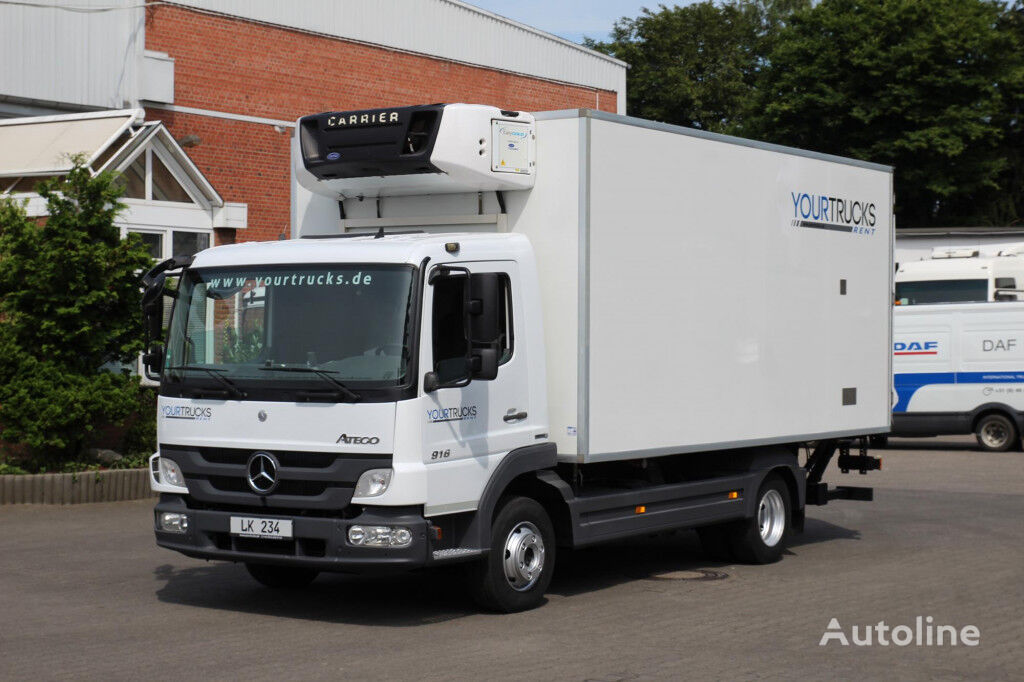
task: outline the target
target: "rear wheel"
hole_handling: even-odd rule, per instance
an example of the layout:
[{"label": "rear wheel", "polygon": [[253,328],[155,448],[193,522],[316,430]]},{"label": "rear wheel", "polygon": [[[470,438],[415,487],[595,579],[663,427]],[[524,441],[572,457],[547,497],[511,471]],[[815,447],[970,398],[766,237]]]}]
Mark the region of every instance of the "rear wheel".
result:
[{"label": "rear wheel", "polygon": [[510,497],[503,501],[492,524],[491,550],[484,560],[468,567],[472,597],[482,606],[502,612],[515,612],[529,609],[539,605],[551,580],[555,558],[555,538],[552,524],[544,508],[535,500],[524,497]]},{"label": "rear wheel", "polygon": [[308,586],[317,576],[319,572],[315,570],[301,567],[291,567],[261,564],[246,563],[247,570],[254,579],[265,586],[273,588],[296,588]]},{"label": "rear wheel", "polygon": [[765,479],[758,492],[754,517],[738,523],[734,526],[731,536],[731,548],[737,559],[750,563],[764,564],[774,562],[781,558],[790,534],[791,504],[790,494],[787,485],[778,475],[772,474]]},{"label": "rear wheel", "polygon": [[975,433],[979,444],[984,450],[1001,452],[1011,449],[1017,441],[1017,430],[1012,421],[1002,414],[994,413],[985,416],[978,422]]}]

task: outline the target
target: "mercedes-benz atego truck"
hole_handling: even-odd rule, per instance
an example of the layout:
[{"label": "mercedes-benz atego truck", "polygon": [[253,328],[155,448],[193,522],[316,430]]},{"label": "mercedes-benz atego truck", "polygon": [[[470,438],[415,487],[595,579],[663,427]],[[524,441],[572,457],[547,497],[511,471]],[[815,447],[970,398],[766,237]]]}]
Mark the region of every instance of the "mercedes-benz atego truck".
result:
[{"label": "mercedes-benz atego truck", "polygon": [[716,558],[761,563],[778,560],[809,506],[836,498],[871,499],[871,488],[825,485],[822,472],[837,451],[839,468],[868,471],[879,461],[850,451],[851,439],[890,431],[892,174],[888,167],[587,110],[528,113],[477,105],[451,104],[326,113],[299,118],[293,136],[293,239],[222,246],[163,262],[146,275],[144,305],[152,338],[160,338],[167,276],[178,276],[166,339],[151,346],[144,363],[159,378],[158,449],[151,462],[157,544],[192,557],[245,563],[253,577],[268,586],[303,585],[323,571],[371,573],[465,562],[469,587],[481,605],[508,612],[540,603],[561,551],[643,534],[693,528]]}]

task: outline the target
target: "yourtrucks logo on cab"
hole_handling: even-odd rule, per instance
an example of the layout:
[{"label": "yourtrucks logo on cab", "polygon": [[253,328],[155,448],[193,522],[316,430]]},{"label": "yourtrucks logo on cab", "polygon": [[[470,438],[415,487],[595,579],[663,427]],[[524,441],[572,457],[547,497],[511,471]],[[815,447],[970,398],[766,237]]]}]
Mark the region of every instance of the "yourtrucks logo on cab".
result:
[{"label": "yourtrucks logo on cab", "polygon": [[877,217],[875,203],[866,201],[804,192],[789,192],[793,211],[791,225],[798,227],[813,228],[860,234],[869,236],[875,234]]},{"label": "yourtrucks logo on cab", "polygon": [[166,405],[161,408],[161,413],[165,419],[175,419],[197,421],[210,421],[212,417],[212,407],[200,407],[188,405]]},{"label": "yourtrucks logo on cab", "polygon": [[893,342],[894,356],[927,355],[933,356],[938,354],[938,341],[912,341],[908,342]]}]

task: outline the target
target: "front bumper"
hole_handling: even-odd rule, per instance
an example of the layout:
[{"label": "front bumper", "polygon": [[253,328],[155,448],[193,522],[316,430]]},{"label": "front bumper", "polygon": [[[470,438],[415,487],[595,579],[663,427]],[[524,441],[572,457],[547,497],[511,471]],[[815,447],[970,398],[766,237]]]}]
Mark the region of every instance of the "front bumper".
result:
[{"label": "front bumper", "polygon": [[[321,571],[354,572],[413,569],[426,565],[429,555],[428,522],[412,508],[365,507],[359,516],[347,519],[297,516],[275,513],[273,509],[231,512],[188,508],[181,496],[162,494],[154,512],[154,525],[157,545],[196,558],[311,568]],[[352,525],[399,525],[409,529],[413,537],[412,544],[402,548],[379,548],[355,546],[347,541],[347,530]],[[231,516],[249,516],[278,519],[290,519],[293,523],[293,538],[289,540],[248,538],[230,535],[230,520]],[[162,532],[155,524],[160,512],[186,513],[189,518],[187,533]]]}]

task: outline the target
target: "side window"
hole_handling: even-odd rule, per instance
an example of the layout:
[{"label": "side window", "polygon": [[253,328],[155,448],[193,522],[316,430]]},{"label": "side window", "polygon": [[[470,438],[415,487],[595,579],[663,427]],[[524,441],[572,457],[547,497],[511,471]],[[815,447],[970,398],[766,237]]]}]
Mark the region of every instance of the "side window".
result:
[{"label": "side window", "polygon": [[501,331],[498,341],[499,357],[499,364],[505,364],[512,358],[514,347],[514,338],[512,310],[512,297],[510,281],[508,275],[501,275],[500,280],[500,300],[499,323]]},{"label": "side window", "polygon": [[432,332],[433,354],[433,369],[442,384],[467,378],[467,341],[465,337],[465,288],[467,281],[466,276],[443,276],[436,279],[433,284],[433,327]]}]

